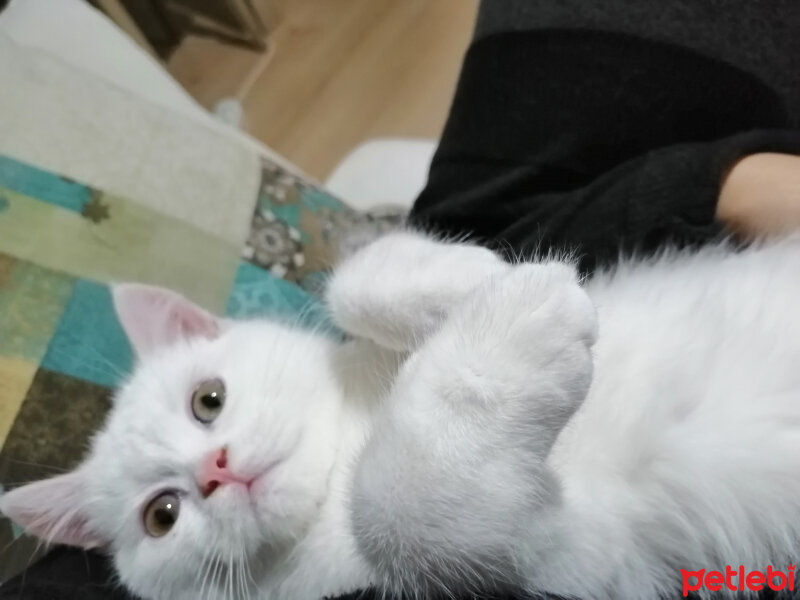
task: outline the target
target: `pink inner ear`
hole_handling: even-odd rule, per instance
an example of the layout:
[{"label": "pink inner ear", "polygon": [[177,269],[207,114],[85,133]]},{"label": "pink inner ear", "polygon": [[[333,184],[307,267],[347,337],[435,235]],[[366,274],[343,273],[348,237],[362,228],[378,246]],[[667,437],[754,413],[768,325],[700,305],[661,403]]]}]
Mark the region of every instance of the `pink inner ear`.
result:
[{"label": "pink inner ear", "polygon": [[219,322],[213,315],[176,293],[157,287],[135,284],[114,285],[113,292],[115,308],[121,324],[137,354],[141,355],[159,347],[172,344],[180,340],[195,337],[215,338],[219,335],[220,329]]},{"label": "pink inner ear", "polygon": [[51,519],[48,515],[28,514],[22,512],[20,516],[19,522],[29,534],[33,535],[50,543],[69,545],[87,549],[105,546],[107,543],[98,536],[94,534],[87,519],[80,512],[73,515],[65,515],[59,519]]},{"label": "pink inner ear", "polygon": [[176,304],[173,309],[172,320],[179,327],[178,335],[185,337],[202,337],[213,338],[219,336],[219,325],[217,320],[213,316],[196,306],[181,298],[181,302]]},{"label": "pink inner ear", "polygon": [[104,546],[107,542],[93,530],[87,517],[87,508],[83,496],[85,485],[82,472],[76,471],[67,474],[44,480],[20,487],[4,494],[0,498],[0,511],[7,517],[22,526],[27,532],[48,542],[90,548]]}]

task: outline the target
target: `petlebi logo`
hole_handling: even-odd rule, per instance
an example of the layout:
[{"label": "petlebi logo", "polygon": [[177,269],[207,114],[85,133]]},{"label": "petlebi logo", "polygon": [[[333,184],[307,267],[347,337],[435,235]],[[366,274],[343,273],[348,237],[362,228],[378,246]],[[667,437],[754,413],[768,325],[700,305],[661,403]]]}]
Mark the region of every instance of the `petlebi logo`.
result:
[{"label": "petlebi logo", "polygon": [[704,588],[709,591],[720,591],[724,589],[732,591],[760,591],[766,588],[776,591],[787,590],[793,591],[795,587],[795,565],[789,564],[785,571],[775,568],[771,565],[767,566],[766,571],[752,571],[746,572],[744,566],[734,568],[730,565],[725,567],[725,572],[702,569],[694,571],[681,569],[684,597],[688,596],[689,592],[698,591]]}]

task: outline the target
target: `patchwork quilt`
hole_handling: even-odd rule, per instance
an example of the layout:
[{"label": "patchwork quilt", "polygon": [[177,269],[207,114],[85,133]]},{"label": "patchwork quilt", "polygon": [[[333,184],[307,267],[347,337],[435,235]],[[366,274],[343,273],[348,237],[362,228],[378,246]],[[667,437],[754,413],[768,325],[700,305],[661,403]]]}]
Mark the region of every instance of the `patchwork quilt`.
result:
[{"label": "patchwork quilt", "polygon": [[[289,316],[311,325],[325,324],[325,315],[317,295],[326,270],[335,256],[339,238],[351,227],[388,229],[402,221],[402,214],[390,211],[380,216],[354,212],[329,194],[270,163],[263,164],[261,189],[255,201],[249,235],[243,247],[237,247],[184,223],[122,198],[0,155],[0,491],[72,468],[82,458],[90,434],[102,424],[113,388],[131,369],[132,353],[112,309],[109,284],[120,281],[134,281],[170,287],[216,313],[232,317]],[[0,582],[12,576],[42,552],[35,540],[23,535],[7,520],[0,518]],[[225,211],[225,200],[220,198],[219,211]]]}]

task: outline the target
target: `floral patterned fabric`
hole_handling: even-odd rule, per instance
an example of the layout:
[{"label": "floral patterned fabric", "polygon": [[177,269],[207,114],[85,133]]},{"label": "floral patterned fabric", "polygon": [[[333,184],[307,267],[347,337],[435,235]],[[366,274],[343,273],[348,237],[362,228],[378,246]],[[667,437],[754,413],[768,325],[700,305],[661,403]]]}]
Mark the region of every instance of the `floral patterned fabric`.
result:
[{"label": "floral patterned fabric", "polygon": [[261,187],[254,213],[250,232],[243,254],[246,260],[267,270],[275,276],[299,283],[303,287],[314,288],[318,273],[329,268],[337,253],[339,241],[354,229],[380,232],[402,225],[406,213],[401,209],[386,208],[365,213],[352,210],[319,188],[285,171],[271,162],[263,165]]}]

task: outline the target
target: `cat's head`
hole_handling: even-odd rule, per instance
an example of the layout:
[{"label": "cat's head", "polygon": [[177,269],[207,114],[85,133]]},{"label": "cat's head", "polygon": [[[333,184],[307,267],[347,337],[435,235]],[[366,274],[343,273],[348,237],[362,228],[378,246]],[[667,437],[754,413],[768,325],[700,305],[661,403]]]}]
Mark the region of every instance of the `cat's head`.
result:
[{"label": "cat's head", "polygon": [[315,519],[325,496],[336,449],[340,396],[330,360],[332,345],[327,339],[271,322],[224,323],[176,294],[153,287],[126,285],[115,287],[114,298],[118,316],[139,359],[133,374],[115,395],[114,404],[104,428],[94,437],[88,457],[75,471],[13,490],[0,498],[0,510],[32,533],[50,542],[109,549],[124,584],[146,598],[199,598],[218,585],[209,597],[230,597],[222,588],[231,585],[235,596],[245,580],[245,565],[262,570],[286,557]]}]

